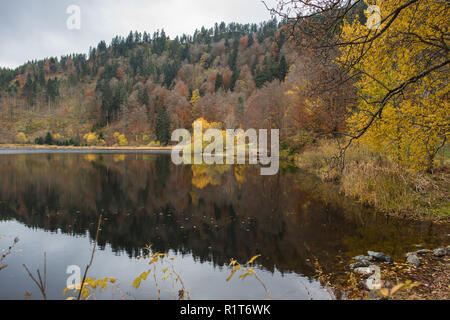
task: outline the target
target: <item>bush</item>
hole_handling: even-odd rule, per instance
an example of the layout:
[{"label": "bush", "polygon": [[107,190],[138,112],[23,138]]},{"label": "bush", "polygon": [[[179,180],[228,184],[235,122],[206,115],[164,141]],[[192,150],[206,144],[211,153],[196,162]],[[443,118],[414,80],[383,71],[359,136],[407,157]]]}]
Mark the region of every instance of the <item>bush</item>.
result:
[{"label": "bush", "polygon": [[115,138],[117,139],[119,146],[128,146],[128,141],[125,136],[124,134],[120,134],[119,132],[115,132],[114,135]]},{"label": "bush", "polygon": [[28,140],[25,134],[26,133],[20,132],[19,132],[16,137],[16,142],[20,144],[24,144],[28,142]]},{"label": "bush", "polygon": [[44,145],[44,139],[43,137],[39,137],[35,139],[35,144],[40,145]]}]

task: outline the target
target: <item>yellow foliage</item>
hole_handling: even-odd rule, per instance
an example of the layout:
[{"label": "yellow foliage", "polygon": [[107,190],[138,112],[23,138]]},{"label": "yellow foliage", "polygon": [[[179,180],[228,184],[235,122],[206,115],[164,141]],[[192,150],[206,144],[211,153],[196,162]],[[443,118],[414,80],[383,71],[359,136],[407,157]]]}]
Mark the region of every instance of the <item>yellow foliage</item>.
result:
[{"label": "yellow foliage", "polygon": [[226,172],[233,168],[229,165],[219,165],[215,166],[209,165],[193,165],[192,168],[193,175],[192,180],[192,185],[199,189],[203,189],[209,185],[214,186],[221,185],[222,179],[222,175]]},{"label": "yellow foliage", "polygon": [[234,172],[236,180],[239,184],[243,184],[246,180],[246,178],[245,171],[246,167],[242,165],[238,166],[237,165],[234,169]]},{"label": "yellow foliage", "polygon": [[161,145],[161,143],[157,141],[152,141],[146,146],[151,147],[160,147]]},{"label": "yellow foliage", "polygon": [[28,140],[25,134],[26,133],[20,132],[19,132],[16,137],[16,139],[17,143],[24,144],[28,142]]},{"label": "yellow foliage", "polygon": [[84,159],[89,162],[93,162],[97,161],[98,158],[97,155],[93,154],[88,154],[84,156]]},{"label": "yellow foliage", "polygon": [[[144,248],[144,252],[146,251],[148,252],[138,257],[138,260],[143,259],[150,259],[149,263],[152,267],[152,269],[148,269],[147,271],[142,273],[137,277],[134,280],[132,284],[135,289],[139,289],[141,282],[147,280],[148,276],[152,273],[155,284],[158,290],[158,299],[161,299],[160,295],[161,291],[159,286],[157,274],[158,272],[157,265],[164,266],[165,262],[164,258],[168,258],[168,254],[157,253],[159,252],[153,253],[151,251],[151,245],[149,245]],[[175,258],[170,258],[168,264],[170,265],[167,267],[163,267],[161,271],[164,275],[162,278],[162,280],[172,279],[172,286],[175,291],[175,284],[179,284],[181,290],[178,290],[178,299],[180,300],[189,299],[189,293],[184,286],[184,284],[181,278],[175,269],[173,262]]]},{"label": "yellow foliage", "polygon": [[114,136],[117,140],[117,142],[119,145],[120,146],[128,146],[128,141],[125,136],[124,134],[121,134],[117,132],[116,133],[115,131]]},{"label": "yellow foliage", "polygon": [[143,135],[142,140],[143,144],[148,144],[150,140],[150,136],[148,135]]},{"label": "yellow foliage", "polygon": [[123,154],[117,154],[119,155],[114,155],[113,157],[113,161],[117,163],[120,162],[124,162],[125,160],[125,155]]},{"label": "yellow foliage", "polygon": [[[378,36],[368,48],[367,43],[341,47],[341,57],[337,60],[346,66],[349,62],[357,62],[352,69],[354,73],[359,75],[359,81],[355,84],[361,98],[356,113],[353,109],[353,116],[348,120],[348,124],[353,133],[361,132],[369,123],[380,107],[380,103],[389,91],[400,86],[415,76],[430,68],[428,57],[434,48],[427,39],[441,39],[440,30],[448,30],[448,10],[443,9],[444,3],[439,0],[420,1],[402,10],[389,28]],[[436,154],[449,137],[450,119],[450,108],[448,98],[448,77],[445,73],[431,72],[419,81],[410,83],[402,94],[390,99],[385,106],[381,116],[377,117],[361,140],[374,150],[383,153],[399,163],[417,171],[432,168]],[[362,39],[368,29],[356,19],[351,23],[345,22],[342,29],[343,42],[350,42],[356,39]],[[380,7],[383,18],[391,15],[399,5],[399,0],[385,0],[375,2]],[[432,61],[437,65],[443,62],[438,57]],[[362,59],[358,60],[362,51],[367,51]],[[382,24],[378,32],[384,28],[386,24]]]},{"label": "yellow foliage", "polygon": [[251,265],[253,265],[256,259],[257,259],[262,256],[260,255],[256,255],[249,260],[245,266],[240,264],[237,260],[231,259],[229,266],[232,267],[231,272],[229,276],[226,280],[228,282],[232,279],[235,274],[239,271],[242,273],[239,278],[239,279],[243,280],[248,277],[252,277],[254,278],[262,285],[268,296],[270,299],[270,293],[268,289],[263,281],[259,276],[256,271]]},{"label": "yellow foliage", "polygon": [[192,97],[190,101],[191,104],[193,108],[195,108],[197,103],[200,98],[200,94],[198,89],[195,89],[193,92]]},{"label": "yellow foliage", "polygon": [[83,136],[83,138],[89,146],[90,145],[95,145],[99,142],[97,133],[89,132]]},{"label": "yellow foliage", "polygon": [[[95,298],[95,292],[97,287],[101,293],[108,288],[108,282],[112,284],[116,283],[116,278],[111,277],[107,277],[99,280],[93,278],[87,277],[83,284],[80,283],[66,287],[63,291],[64,297],[68,291],[73,291],[73,295],[77,297],[80,290],[81,290],[81,295],[82,299],[87,300],[92,297]],[[75,297],[70,297],[66,300],[75,300]]]}]

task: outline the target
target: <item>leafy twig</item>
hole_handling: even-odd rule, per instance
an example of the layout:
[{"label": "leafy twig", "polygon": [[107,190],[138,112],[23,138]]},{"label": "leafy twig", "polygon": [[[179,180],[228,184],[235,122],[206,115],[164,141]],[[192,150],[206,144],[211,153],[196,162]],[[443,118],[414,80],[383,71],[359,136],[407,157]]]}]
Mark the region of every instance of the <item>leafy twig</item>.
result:
[{"label": "leafy twig", "polygon": [[100,215],[97,228],[95,240],[94,245],[92,252],[91,258],[89,263],[86,267],[81,284],[80,289],[77,300],[79,300],[81,299],[81,295],[83,290],[84,284],[86,280],[87,273],[93,262],[95,252],[99,234],[101,225],[102,217],[102,215]]}]

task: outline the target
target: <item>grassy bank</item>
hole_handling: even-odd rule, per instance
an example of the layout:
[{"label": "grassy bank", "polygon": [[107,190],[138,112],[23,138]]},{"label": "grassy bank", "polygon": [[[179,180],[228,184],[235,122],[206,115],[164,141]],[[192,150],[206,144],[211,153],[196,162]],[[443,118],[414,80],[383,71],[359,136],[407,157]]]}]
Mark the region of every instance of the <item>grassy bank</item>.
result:
[{"label": "grassy bank", "polygon": [[450,220],[450,215],[450,158],[447,150],[439,155],[436,168],[433,173],[413,173],[401,167],[394,162],[357,144],[350,147],[346,153],[344,169],[337,165],[336,155],[340,153],[337,144],[332,141],[321,141],[299,153],[295,158],[295,163],[299,167],[315,173],[325,181],[333,181],[339,184],[341,191],[346,195],[352,197],[385,213],[417,218],[429,217],[441,220]]}]

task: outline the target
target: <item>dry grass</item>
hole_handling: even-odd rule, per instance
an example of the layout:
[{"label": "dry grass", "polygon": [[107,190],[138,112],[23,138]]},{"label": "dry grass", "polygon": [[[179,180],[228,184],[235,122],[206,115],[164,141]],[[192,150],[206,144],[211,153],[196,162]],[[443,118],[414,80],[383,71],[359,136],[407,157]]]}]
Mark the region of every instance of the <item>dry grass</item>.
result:
[{"label": "dry grass", "polygon": [[345,165],[343,171],[337,164],[336,156],[338,152],[338,145],[331,141],[322,141],[316,146],[297,156],[297,165],[302,168],[317,173],[324,181],[334,181],[338,182],[342,191],[347,195],[384,212],[400,215],[421,217],[428,216],[446,219],[450,218],[450,171],[446,166],[441,166],[432,174],[422,174],[412,173],[375,153],[371,152],[362,146],[354,145],[347,151]]}]

